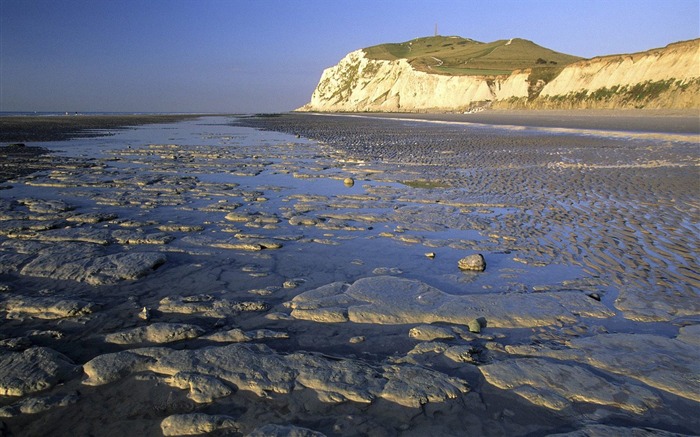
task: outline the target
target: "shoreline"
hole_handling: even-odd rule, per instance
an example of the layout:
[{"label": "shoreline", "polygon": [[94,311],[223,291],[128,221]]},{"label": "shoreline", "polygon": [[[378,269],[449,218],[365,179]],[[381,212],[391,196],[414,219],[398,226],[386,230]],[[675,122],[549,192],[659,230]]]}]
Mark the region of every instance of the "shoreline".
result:
[{"label": "shoreline", "polygon": [[111,134],[97,131],[101,130],[114,130],[149,124],[170,123],[198,118],[209,114],[129,114],[127,115],[78,115],[56,116],[0,116],[0,143],[36,142],[49,141],[61,141],[76,138],[84,138],[104,136]]},{"label": "shoreline", "polygon": [[467,114],[460,113],[428,112],[421,113],[409,112],[291,112],[301,114],[313,114],[347,116],[367,116],[379,118],[395,119],[399,118],[431,121],[476,123],[500,126],[506,125],[531,127],[628,131],[651,133],[700,134],[700,110],[682,110],[670,109],[668,110],[490,110]]}]

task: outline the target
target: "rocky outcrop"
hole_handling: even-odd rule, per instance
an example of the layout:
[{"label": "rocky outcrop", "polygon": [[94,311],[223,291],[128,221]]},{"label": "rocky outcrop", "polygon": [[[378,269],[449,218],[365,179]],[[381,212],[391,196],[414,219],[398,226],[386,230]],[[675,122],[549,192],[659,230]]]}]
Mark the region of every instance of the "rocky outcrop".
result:
[{"label": "rocky outcrop", "polygon": [[665,108],[700,108],[700,39],[678,43],[640,53],[599,57],[570,64],[557,72],[534,69],[518,70],[507,76],[480,76],[435,74],[415,70],[406,59],[386,60],[370,59],[363,50],[352,51],[336,65],[325,70],[310,102],[299,109],[300,111],[345,112],[379,111],[384,112],[463,111],[489,105],[501,108],[607,108],[630,107]]}]

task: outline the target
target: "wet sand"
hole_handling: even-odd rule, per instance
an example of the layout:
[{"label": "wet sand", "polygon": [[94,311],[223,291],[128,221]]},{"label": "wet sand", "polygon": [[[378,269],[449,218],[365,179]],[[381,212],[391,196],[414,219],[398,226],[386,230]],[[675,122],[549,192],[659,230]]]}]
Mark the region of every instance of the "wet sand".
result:
[{"label": "wet sand", "polygon": [[700,134],[700,110],[687,110],[554,110],[530,110],[526,111],[508,110],[489,110],[468,114],[441,113],[371,114],[378,117],[419,119],[441,121],[479,123],[497,125],[502,125],[580,129],[612,130],[617,131]]},{"label": "wet sand", "polygon": [[145,114],[141,115],[76,115],[54,116],[0,116],[0,143],[17,143],[41,141],[51,141],[66,140],[79,137],[91,137],[109,135],[109,130],[123,129],[129,127],[157,123],[167,123],[196,118],[198,115],[186,114],[176,114],[150,115]]},{"label": "wet sand", "polygon": [[[110,137],[35,144],[52,149],[53,166],[28,175],[16,173],[0,189],[0,410],[5,428],[16,435],[178,435],[206,429],[217,435],[545,435],[583,432],[615,435],[645,432],[692,434],[697,427],[700,320],[698,260],[698,143],[660,137],[582,133],[307,114],[287,114],[273,117],[238,118],[212,117],[122,130]],[[481,253],[487,263],[484,271],[461,271],[458,260]],[[689,131],[673,128],[661,132],[688,135]]]}]

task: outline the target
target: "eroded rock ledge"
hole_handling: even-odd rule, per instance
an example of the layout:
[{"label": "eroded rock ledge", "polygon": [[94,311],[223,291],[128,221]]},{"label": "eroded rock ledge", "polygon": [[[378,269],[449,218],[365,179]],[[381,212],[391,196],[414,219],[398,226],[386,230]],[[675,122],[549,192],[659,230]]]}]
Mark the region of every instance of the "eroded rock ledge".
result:
[{"label": "eroded rock ledge", "polygon": [[189,397],[198,402],[209,402],[232,393],[229,385],[242,390],[251,391],[263,397],[270,393],[286,394],[298,389],[307,388],[316,392],[321,401],[335,403],[349,400],[362,403],[370,403],[374,400],[380,398],[408,407],[418,407],[429,402],[441,402],[456,398],[470,390],[465,381],[431,370],[416,366],[398,365],[373,366],[358,360],[333,358],[317,354],[299,352],[287,355],[280,355],[267,346],[256,344],[232,344],[227,346],[178,351],[164,348],[143,348],[102,355],[84,364],[84,370],[89,378],[83,382],[88,385],[100,385],[115,381],[137,372],[150,371],[168,377],[166,381],[173,386],[190,389]]},{"label": "eroded rock ledge", "polygon": [[486,294],[455,296],[447,294],[420,281],[388,276],[379,276],[360,279],[351,285],[343,283],[332,283],[296,296],[289,304],[294,318],[322,322],[345,322],[387,324],[410,324],[443,322],[466,325],[478,318],[484,318],[489,327],[518,328],[550,325],[559,322],[574,322],[579,317],[607,318],[614,314],[604,306],[580,291],[511,294]]}]

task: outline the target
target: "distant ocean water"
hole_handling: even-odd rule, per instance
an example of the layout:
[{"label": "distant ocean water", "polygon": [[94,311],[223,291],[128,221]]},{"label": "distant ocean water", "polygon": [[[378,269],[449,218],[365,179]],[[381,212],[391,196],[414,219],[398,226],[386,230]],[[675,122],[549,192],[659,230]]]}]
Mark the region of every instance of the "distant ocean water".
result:
[{"label": "distant ocean water", "polygon": [[0,111],[0,116],[4,117],[25,116],[44,116],[48,117],[59,116],[93,115],[107,116],[112,115],[118,116],[129,115],[166,115],[189,114],[189,112],[64,112],[28,111],[23,112],[9,111]]}]

